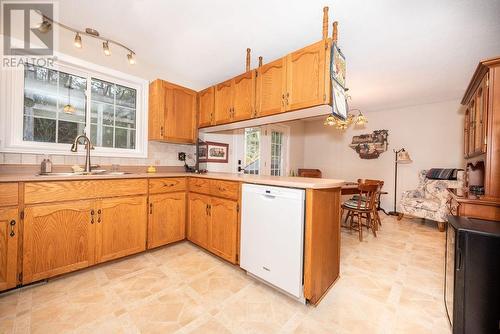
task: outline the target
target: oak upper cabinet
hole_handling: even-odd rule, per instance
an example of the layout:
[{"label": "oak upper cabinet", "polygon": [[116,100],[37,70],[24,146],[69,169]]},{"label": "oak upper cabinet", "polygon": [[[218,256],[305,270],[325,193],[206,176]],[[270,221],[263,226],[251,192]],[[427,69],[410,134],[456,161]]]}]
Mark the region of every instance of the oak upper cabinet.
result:
[{"label": "oak upper cabinet", "polygon": [[147,196],[134,196],[132,197],[127,197],[107,198],[100,200],[97,208],[96,229],[96,263],[100,263],[132,254],[137,253],[146,249],[147,211]]},{"label": "oak upper cabinet", "polygon": [[157,79],[150,84],[149,93],[149,140],[161,141],[177,143],[194,143],[197,135],[196,126],[196,104],[196,99],[197,95],[195,91],[161,80]]},{"label": "oak upper cabinet", "polygon": [[222,124],[226,123],[231,122],[232,115],[232,111],[233,95],[232,78],[231,80],[215,85],[215,113],[214,111],[215,119],[215,124]]},{"label": "oak upper cabinet", "polygon": [[208,248],[208,236],[209,216],[210,196],[192,193],[189,193],[188,202],[188,239],[204,248]]},{"label": "oak upper cabinet", "polygon": [[12,288],[17,285],[17,260],[18,243],[19,229],[18,208],[0,208],[0,291]]},{"label": "oak upper cabinet", "polygon": [[256,96],[257,110],[257,116],[265,116],[279,113],[285,111],[285,105],[286,83],[287,78],[286,73],[286,58],[281,58],[258,68],[257,73],[257,92]]},{"label": "oak upper cabinet", "polygon": [[208,126],[213,125],[214,121],[214,115],[215,93],[215,87],[210,87],[198,93],[198,127],[204,127]]},{"label": "oak upper cabinet", "polygon": [[168,244],[185,238],[186,206],[186,193],[184,192],[178,192],[162,194],[150,195],[149,200],[148,243],[148,248],[152,248]]},{"label": "oak upper cabinet", "polygon": [[238,225],[238,204],[236,201],[220,198],[212,197],[210,206],[209,207],[210,223],[209,228],[209,250],[210,250],[217,255],[233,263],[237,263],[237,247]]},{"label": "oak upper cabinet", "polygon": [[237,121],[249,119],[255,116],[255,79],[256,71],[249,71],[241,75],[240,75],[233,79],[233,90],[232,117],[231,121]]},{"label": "oak upper cabinet", "polygon": [[242,74],[232,79],[216,85],[215,92],[215,124],[223,124],[243,120],[250,119],[255,116],[256,71],[252,70]]},{"label": "oak upper cabinet", "polygon": [[25,207],[25,212],[23,236],[23,280],[24,284],[83,268],[94,264],[95,240],[95,229],[97,222],[97,215],[93,201],[79,200],[62,203],[44,204],[29,206]]},{"label": "oak upper cabinet", "polygon": [[328,47],[328,41],[321,41],[294,52],[287,56],[287,64],[286,68],[287,76],[287,87],[285,95],[285,104],[286,110],[294,110],[306,108],[327,103],[327,97],[325,91],[325,58]]}]

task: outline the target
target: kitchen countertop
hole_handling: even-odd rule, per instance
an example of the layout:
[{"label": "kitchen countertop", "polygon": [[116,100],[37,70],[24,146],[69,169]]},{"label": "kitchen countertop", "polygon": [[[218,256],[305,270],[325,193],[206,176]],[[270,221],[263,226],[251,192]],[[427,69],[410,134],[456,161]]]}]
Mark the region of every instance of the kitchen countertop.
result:
[{"label": "kitchen countertop", "polygon": [[217,173],[213,172],[204,174],[200,174],[180,172],[160,172],[156,173],[133,173],[121,175],[82,175],[60,176],[40,176],[30,173],[0,173],[0,182],[29,182],[60,181],[83,180],[121,179],[148,178],[188,177],[206,178],[233,181],[256,184],[262,184],[276,186],[310,189],[324,189],[341,187],[345,183],[343,180],[318,178],[290,177],[254,175],[231,173]]}]

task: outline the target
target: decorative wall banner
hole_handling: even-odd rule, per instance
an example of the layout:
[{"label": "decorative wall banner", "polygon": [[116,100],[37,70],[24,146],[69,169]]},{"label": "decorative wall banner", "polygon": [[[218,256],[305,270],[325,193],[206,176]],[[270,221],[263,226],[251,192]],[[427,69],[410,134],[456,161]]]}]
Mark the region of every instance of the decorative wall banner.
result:
[{"label": "decorative wall banner", "polygon": [[198,152],[198,156],[199,162],[207,162],[224,163],[228,163],[228,154],[229,144],[213,142],[208,141],[199,145]]},{"label": "decorative wall banner", "polygon": [[380,154],[386,151],[388,147],[388,130],[376,130],[369,134],[364,134],[357,136],[353,136],[352,142],[349,146],[358,153],[361,159],[374,159],[378,158]]},{"label": "decorative wall banner", "polygon": [[345,93],[346,77],[346,61],[345,57],[340,50],[335,42],[332,44],[330,58],[330,68],[331,88],[333,97],[332,102],[332,114],[338,118],[342,120],[346,120],[347,116],[348,110],[347,102]]}]

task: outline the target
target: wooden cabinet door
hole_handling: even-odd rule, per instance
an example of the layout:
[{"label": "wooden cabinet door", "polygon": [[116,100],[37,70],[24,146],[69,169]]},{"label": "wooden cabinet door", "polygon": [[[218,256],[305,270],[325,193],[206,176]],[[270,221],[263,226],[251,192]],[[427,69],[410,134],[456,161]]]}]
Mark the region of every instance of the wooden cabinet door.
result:
[{"label": "wooden cabinet door", "polygon": [[211,217],[209,228],[209,249],[217,255],[233,263],[236,263],[237,247],[238,220],[237,207],[237,202],[230,200],[212,197],[209,213]]},{"label": "wooden cabinet door", "polygon": [[149,97],[148,134],[148,140],[164,140],[165,130],[165,118],[166,98],[162,80],[156,80],[149,84]]},{"label": "wooden cabinet door", "polygon": [[488,78],[488,74],[486,74],[476,92],[475,97],[475,105],[476,109],[475,114],[475,127],[474,150],[475,154],[481,154],[486,152],[486,131],[488,100],[487,101],[488,91],[487,82]]},{"label": "wooden cabinet door", "polygon": [[173,193],[150,195],[149,200],[148,243],[148,248],[153,248],[184,239],[185,237],[186,205],[186,196],[185,192],[177,192]]},{"label": "wooden cabinet door", "polygon": [[464,143],[464,158],[467,158],[469,155],[469,128],[470,128],[469,124],[469,120],[470,116],[469,117],[470,110],[468,109],[466,109],[464,120],[464,139],[463,137]]},{"label": "wooden cabinet door", "polygon": [[81,200],[69,202],[29,206],[25,208],[25,214],[23,236],[23,280],[24,284],[83,268],[94,264],[95,236],[96,217],[94,208],[94,202]]},{"label": "wooden cabinet door", "polygon": [[101,200],[97,210],[96,231],[96,263],[99,263],[122,257],[145,250],[146,246],[147,214],[147,200],[146,196],[137,196],[133,197],[127,197],[107,198]]},{"label": "wooden cabinet door", "polygon": [[475,122],[476,108],[475,99],[472,99],[472,100],[469,105],[469,126],[468,137],[469,141],[468,146],[468,155],[469,157],[474,155],[475,141]]},{"label": "wooden cabinet door", "polygon": [[208,233],[209,217],[208,213],[210,202],[210,197],[205,195],[190,193],[188,198],[188,239],[193,242],[203,247],[208,249]]},{"label": "wooden cabinet door", "polygon": [[328,44],[324,40],[292,53],[287,56],[287,89],[285,95],[285,104],[286,110],[294,110],[306,108],[326,103],[325,86],[325,55]]},{"label": "wooden cabinet door", "polygon": [[168,83],[164,83],[164,87],[166,99],[166,112],[165,125],[166,133],[164,137],[165,140],[170,142],[185,143],[194,143],[196,138],[196,92],[179,86]]},{"label": "wooden cabinet door", "polygon": [[0,208],[0,291],[12,288],[17,285],[17,259],[18,241],[19,229],[18,208]]},{"label": "wooden cabinet door", "polygon": [[279,113],[285,110],[285,99],[284,99],[286,91],[286,58],[282,58],[259,67],[258,69],[257,76],[257,116],[265,116]]},{"label": "wooden cabinet door", "polygon": [[215,86],[215,124],[222,124],[226,123],[231,122],[232,110],[233,97],[233,93],[232,80],[228,80]]},{"label": "wooden cabinet door", "polygon": [[233,79],[233,108],[232,121],[237,121],[250,119],[254,117],[255,99],[255,71],[249,71]]},{"label": "wooden cabinet door", "polygon": [[214,87],[210,87],[198,93],[199,105],[199,112],[198,117],[199,121],[198,126],[200,127],[204,127],[212,125],[214,116],[215,91]]}]

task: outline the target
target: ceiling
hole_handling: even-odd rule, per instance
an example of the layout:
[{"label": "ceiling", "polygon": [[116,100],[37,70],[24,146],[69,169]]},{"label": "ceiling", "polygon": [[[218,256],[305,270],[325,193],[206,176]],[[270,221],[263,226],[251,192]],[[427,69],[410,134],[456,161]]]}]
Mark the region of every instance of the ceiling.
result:
[{"label": "ceiling", "polygon": [[330,1],[308,0],[253,0],[167,0],[65,0],[59,2],[59,21],[78,28],[93,27],[104,35],[122,42],[136,51],[137,61],[155,69],[158,77],[199,90],[243,72],[245,65],[245,51],[248,46],[252,49],[252,68],[256,65],[258,56],[263,56],[265,63],[321,39],[323,5],[330,6],[330,22],[334,19],[339,21],[339,44],[347,58],[347,82],[352,98],[352,105],[366,110],[376,110],[429,103],[460,98],[479,60],[500,55],[500,0],[426,0],[416,1],[382,0],[375,1],[347,0]]}]

